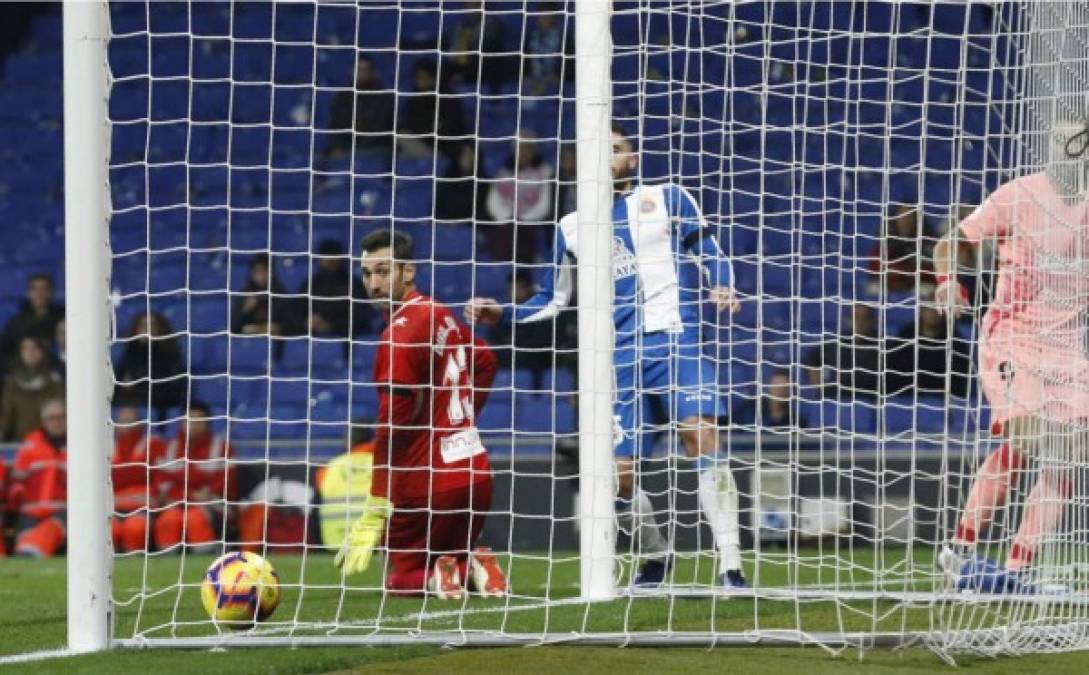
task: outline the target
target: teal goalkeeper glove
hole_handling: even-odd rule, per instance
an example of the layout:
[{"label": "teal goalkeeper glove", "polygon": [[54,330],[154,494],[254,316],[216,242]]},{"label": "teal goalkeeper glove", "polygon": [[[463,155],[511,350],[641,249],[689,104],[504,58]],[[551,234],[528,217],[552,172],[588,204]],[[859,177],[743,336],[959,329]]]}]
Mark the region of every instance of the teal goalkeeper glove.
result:
[{"label": "teal goalkeeper glove", "polygon": [[368,497],[362,514],[352,526],[343,544],[334,561],[334,565],[346,576],[353,575],[362,572],[369,566],[374,550],[380,541],[385,530],[386,524],[392,513],[393,505],[388,499],[372,495]]}]

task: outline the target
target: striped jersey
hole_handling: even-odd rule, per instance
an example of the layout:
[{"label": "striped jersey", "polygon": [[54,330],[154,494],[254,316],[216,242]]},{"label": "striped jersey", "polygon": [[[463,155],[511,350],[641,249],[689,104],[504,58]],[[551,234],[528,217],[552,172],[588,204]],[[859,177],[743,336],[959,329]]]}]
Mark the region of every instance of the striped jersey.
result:
[{"label": "striped jersey", "polygon": [[[732,265],[724,256],[712,231],[691,194],[678,184],[642,185],[617,198],[612,209],[613,231],[614,319],[617,345],[633,344],[639,335],[660,332],[678,333],[699,327],[701,289],[732,284]],[[544,278],[538,293],[523,303],[504,309],[504,319],[524,323],[549,319],[569,304],[574,292],[574,275],[578,248],[576,211],[560,219],[556,233],[553,265]]]}]

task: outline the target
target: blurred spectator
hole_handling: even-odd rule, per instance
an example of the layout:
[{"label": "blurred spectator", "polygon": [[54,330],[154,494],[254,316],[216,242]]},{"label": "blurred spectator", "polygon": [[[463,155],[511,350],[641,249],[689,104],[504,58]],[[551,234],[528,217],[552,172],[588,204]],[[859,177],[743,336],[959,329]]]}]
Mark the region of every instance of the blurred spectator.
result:
[{"label": "blurred spectator", "polygon": [[477,151],[474,142],[465,142],[460,144],[455,159],[443,177],[437,181],[435,196],[435,214],[436,222],[445,223],[467,221],[471,221],[483,213],[480,203],[482,190],[478,180],[480,175]]},{"label": "blurred spectator", "polygon": [[413,72],[413,91],[403,96],[405,112],[399,128],[402,135],[398,137],[397,154],[412,157],[431,157],[436,150],[436,137],[438,143],[437,150],[456,161],[462,139],[458,138],[467,134],[460,101],[457,97],[447,95],[440,86],[435,63],[427,58],[417,62]]},{"label": "blurred spectator", "polygon": [[26,336],[19,343],[19,357],[6,378],[0,403],[0,436],[5,441],[18,441],[39,426],[42,407],[45,401],[64,397],[64,383],[62,377],[54,368],[51,357],[44,343],[34,337]]},{"label": "blurred spectator", "polygon": [[885,291],[892,293],[914,292],[920,282],[920,275],[926,273],[922,265],[922,259],[928,258],[932,242],[925,236],[924,221],[921,212],[917,207],[901,204],[895,208],[893,216],[886,221],[883,241],[877,243],[870,255],[869,269],[871,274],[869,289],[876,296]]},{"label": "blurred spectator", "polygon": [[490,219],[501,225],[494,230],[491,240],[492,252],[496,260],[517,260],[524,263],[535,262],[537,253],[546,248],[541,245],[543,238],[542,230],[551,229],[554,168],[539,155],[536,136],[524,133],[520,138],[506,167],[498,173],[488,192],[486,206]]},{"label": "blurred spectator", "polygon": [[849,319],[840,334],[818,346],[811,348],[803,362],[807,383],[813,396],[831,400],[849,401],[855,398],[871,398],[881,393],[880,360],[880,346],[873,309],[866,304],[854,303]]},{"label": "blurred spectator", "polygon": [[354,92],[341,91],[333,98],[331,129],[348,131],[334,135],[326,149],[326,156],[335,156],[351,153],[353,140],[356,152],[390,152],[392,145],[396,99],[395,92],[382,81],[377,72],[373,60],[366,54],[357,57]]},{"label": "blurred spectator", "polygon": [[240,290],[232,308],[232,332],[236,334],[270,334],[276,336],[286,334],[290,325],[292,300],[287,298],[285,289],[278,281],[271,278],[270,259],[268,253],[259,253],[254,255],[250,262],[246,282]]},{"label": "blurred spectator", "polygon": [[49,346],[55,338],[56,324],[64,318],[64,307],[59,303],[54,301],[54,286],[52,278],[46,274],[35,274],[28,279],[25,298],[16,315],[9,320],[4,329],[3,336],[3,353],[5,362],[17,360],[20,341],[25,337],[34,337]]},{"label": "blurred spectator", "polygon": [[62,318],[56,325],[53,344],[54,355],[58,364],[62,369],[66,362],[66,320]]},{"label": "blurred spectator", "polygon": [[504,29],[498,17],[485,15],[483,0],[465,1],[465,8],[455,26],[442,42],[442,51],[446,56],[443,66],[451,84],[458,84],[474,88],[481,82],[488,84],[494,89],[505,83],[514,81],[519,66],[517,53],[504,54],[505,48],[503,37]]},{"label": "blurred spectator", "polygon": [[577,207],[577,153],[575,145],[571,143],[565,143],[560,153],[557,183],[557,194],[555,216],[553,220],[557,221],[564,216],[575,211]]},{"label": "blurred spectator", "polygon": [[163,439],[149,432],[147,420],[141,420],[136,409],[131,407],[122,407],[117,411],[115,425],[115,447],[111,462],[111,478],[114,497],[114,509],[116,513],[110,521],[114,550],[121,552],[144,551],[147,545],[149,510],[160,506],[157,487],[152,483],[150,467],[159,465],[163,461],[167,447]]},{"label": "blurred spectator", "polygon": [[167,318],[159,312],[150,312],[135,316],[130,326],[122,354],[115,368],[116,383],[113,400],[114,405],[145,407],[154,409],[160,420],[167,417],[169,408],[183,406],[188,391],[188,378],[176,335]]},{"label": "blurred spectator", "polygon": [[334,458],[316,470],[314,480],[321,497],[321,503],[317,510],[322,544],[329,548],[340,547],[353,520],[352,515],[362,506],[370,492],[374,449],[374,421],[368,423],[357,419],[350,426],[348,442],[349,451]]},{"label": "blurred spectator", "polygon": [[523,47],[526,63],[523,73],[525,84],[522,92],[537,96],[554,96],[559,94],[561,82],[572,82],[574,75],[574,33],[566,25],[563,3],[549,2],[542,4],[527,26]]},{"label": "blurred spectator", "polygon": [[[544,373],[556,368],[567,368],[574,370],[576,366],[573,345],[577,343],[577,315],[570,311],[562,311],[556,319],[518,324],[506,321],[498,328],[493,347],[501,368],[513,370],[527,370],[532,372],[534,389],[542,389]],[[511,277],[511,303],[524,303],[536,293],[537,289],[528,272],[520,271]]]},{"label": "blurred spectator", "polygon": [[210,422],[211,410],[207,405],[195,401],[190,404],[186,421],[179,426],[176,436],[167,445],[163,459],[156,468],[154,482],[167,508],[156,516],[153,525],[153,534],[156,547],[163,550],[185,543],[198,552],[212,550],[218,540],[228,503],[235,498],[235,472],[230,459],[231,452],[225,436],[214,433]]},{"label": "blurred spectator", "polygon": [[933,306],[921,305],[919,309],[918,325],[906,325],[891,343],[887,360],[887,384],[890,395],[907,394],[942,396],[946,393],[948,380],[948,393],[958,397],[966,397],[968,392],[970,359],[967,343],[954,334],[950,340],[947,321]]},{"label": "blurred spectator", "polygon": [[760,400],[760,415],[756,422],[758,426],[765,428],[804,428],[806,423],[795,404],[794,389],[789,370],[780,368],[771,374],[763,389],[764,393]]},{"label": "blurred spectator", "polygon": [[21,556],[48,558],[60,552],[64,547],[66,535],[66,413],[64,401],[60,398],[49,398],[40,407],[40,426],[27,435],[16,455],[12,472],[12,483],[8,502],[11,510],[16,516],[16,535],[15,553]]},{"label": "blurred spectator", "polygon": [[309,317],[309,333],[314,336],[346,339],[366,330],[369,325],[372,311],[369,304],[364,302],[365,294],[358,276],[354,275],[347,255],[341,243],[335,240],[325,240],[319,245],[313,275],[309,281],[303,283],[298,292],[301,297],[300,316]]}]

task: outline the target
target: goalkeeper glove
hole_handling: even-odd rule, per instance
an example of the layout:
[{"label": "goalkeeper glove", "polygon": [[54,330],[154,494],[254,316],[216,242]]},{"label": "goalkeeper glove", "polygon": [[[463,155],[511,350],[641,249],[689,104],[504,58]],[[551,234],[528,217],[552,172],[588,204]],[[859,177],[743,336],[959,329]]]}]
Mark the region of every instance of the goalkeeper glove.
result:
[{"label": "goalkeeper glove", "polygon": [[343,544],[334,561],[335,566],[341,569],[344,575],[348,576],[363,572],[369,565],[375,548],[381,539],[386,527],[386,523],[392,514],[393,506],[389,499],[372,495],[368,498],[361,515],[352,526]]}]

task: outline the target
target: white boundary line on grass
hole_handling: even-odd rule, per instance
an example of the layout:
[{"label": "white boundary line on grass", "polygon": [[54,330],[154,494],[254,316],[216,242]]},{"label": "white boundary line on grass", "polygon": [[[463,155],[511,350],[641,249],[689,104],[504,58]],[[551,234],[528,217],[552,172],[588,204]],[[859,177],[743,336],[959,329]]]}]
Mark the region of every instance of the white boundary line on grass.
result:
[{"label": "white boundary line on grass", "polygon": [[[376,620],[365,620],[347,621],[314,627],[343,628],[363,628],[382,629],[382,624],[391,623],[405,624],[411,622],[432,621],[480,614],[524,612],[562,606],[582,604],[592,604],[599,601],[590,601],[577,597],[571,597],[558,600],[516,605],[502,605],[487,607],[471,607],[461,606],[457,609],[453,609],[425,612],[414,612],[397,616],[384,616],[379,619],[380,623],[376,626]],[[275,636],[295,629],[285,626],[258,628],[248,634],[261,636]],[[391,627],[399,631],[411,630],[410,626]]]},{"label": "white boundary line on grass", "polygon": [[89,652],[79,652],[66,649],[56,649],[52,650],[45,650],[4,656],[0,656],[0,666],[14,665],[23,663],[27,663],[56,658],[65,658],[79,655]]}]

